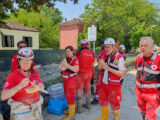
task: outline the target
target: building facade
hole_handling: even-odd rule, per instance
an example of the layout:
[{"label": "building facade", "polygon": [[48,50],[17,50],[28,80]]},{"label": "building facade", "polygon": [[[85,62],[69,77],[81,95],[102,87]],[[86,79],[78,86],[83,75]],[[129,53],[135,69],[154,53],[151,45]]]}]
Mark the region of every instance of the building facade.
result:
[{"label": "building facade", "polygon": [[83,31],[84,25],[83,21],[82,23],[80,19],[73,19],[73,20],[62,22],[64,23],[60,23],[60,49],[65,49],[65,47],[67,47],[69,45],[73,46],[74,49],[77,49],[78,48],[77,41],[79,33]]},{"label": "building facade", "polygon": [[22,40],[26,41],[28,45],[31,49],[39,49],[39,33],[41,33],[37,30],[36,29],[27,27],[10,21],[6,22],[4,26],[0,28],[0,50],[17,50],[17,43]]}]

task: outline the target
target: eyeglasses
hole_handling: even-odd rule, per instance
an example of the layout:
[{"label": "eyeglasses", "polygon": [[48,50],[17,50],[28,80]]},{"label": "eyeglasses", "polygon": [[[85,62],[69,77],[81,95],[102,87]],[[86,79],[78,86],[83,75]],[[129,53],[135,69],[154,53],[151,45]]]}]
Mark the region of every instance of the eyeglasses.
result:
[{"label": "eyeglasses", "polygon": [[25,46],[19,46],[19,48],[23,48],[27,46]]}]

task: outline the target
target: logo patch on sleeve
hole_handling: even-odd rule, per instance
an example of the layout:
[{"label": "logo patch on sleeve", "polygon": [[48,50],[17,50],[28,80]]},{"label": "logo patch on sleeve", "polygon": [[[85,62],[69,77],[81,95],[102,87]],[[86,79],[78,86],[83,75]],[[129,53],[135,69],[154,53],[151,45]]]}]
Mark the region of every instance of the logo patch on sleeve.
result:
[{"label": "logo patch on sleeve", "polygon": [[157,66],[156,65],[152,65],[151,68],[152,70],[156,70],[157,68]]}]

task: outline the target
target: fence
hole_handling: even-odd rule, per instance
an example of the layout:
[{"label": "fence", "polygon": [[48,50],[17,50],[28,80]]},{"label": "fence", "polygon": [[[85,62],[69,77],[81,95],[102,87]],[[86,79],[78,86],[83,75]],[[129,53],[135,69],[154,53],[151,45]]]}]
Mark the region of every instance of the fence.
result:
[{"label": "fence", "polygon": [[[38,64],[44,65],[54,63],[59,63],[65,56],[65,51],[63,50],[34,50],[35,58],[35,63]],[[8,70],[10,69],[11,59],[12,56],[18,52],[15,50],[0,50],[0,70]]]}]

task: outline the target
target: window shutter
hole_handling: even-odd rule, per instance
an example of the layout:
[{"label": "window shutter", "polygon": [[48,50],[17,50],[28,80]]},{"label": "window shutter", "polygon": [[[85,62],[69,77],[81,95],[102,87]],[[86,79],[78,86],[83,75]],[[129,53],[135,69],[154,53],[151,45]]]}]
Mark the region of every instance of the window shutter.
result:
[{"label": "window shutter", "polygon": [[31,36],[29,40],[30,44],[30,47],[32,47],[32,38]]},{"label": "window shutter", "polygon": [[4,35],[2,34],[1,33],[2,39],[2,47],[5,47]]},{"label": "window shutter", "polygon": [[11,43],[11,47],[14,47],[14,36],[10,36]]}]

